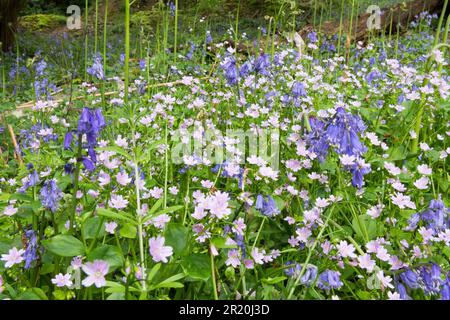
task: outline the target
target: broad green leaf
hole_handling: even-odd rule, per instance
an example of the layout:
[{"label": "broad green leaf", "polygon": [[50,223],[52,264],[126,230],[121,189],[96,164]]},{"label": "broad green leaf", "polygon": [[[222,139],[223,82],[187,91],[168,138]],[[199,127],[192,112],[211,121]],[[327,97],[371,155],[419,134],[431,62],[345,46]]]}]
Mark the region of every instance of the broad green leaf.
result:
[{"label": "broad green leaf", "polygon": [[176,281],[181,279],[186,276],[182,273],[180,273],[170,277],[153,287],[153,289],[162,288],[179,288],[184,286],[181,283],[177,282]]},{"label": "broad green leaf", "polygon": [[157,263],[150,271],[147,276],[147,280],[150,282],[151,282],[157,273],[160,269],[161,267],[161,263]]},{"label": "broad green leaf", "polygon": [[226,244],[226,239],[222,237],[217,237],[219,238],[213,238],[212,237],[211,242],[216,248],[221,249],[237,248],[237,244],[232,245]]},{"label": "broad green leaf", "polygon": [[126,224],[125,224],[121,227],[119,232],[120,236],[127,238],[133,239],[136,238],[137,232],[137,227],[133,225],[128,223]]},{"label": "broad green leaf", "polygon": [[195,280],[201,280],[206,281],[210,278],[211,274],[211,268],[210,257],[206,254],[195,253],[189,255],[182,258],[181,265],[185,274],[191,278]]},{"label": "broad green leaf", "polygon": [[151,214],[149,211],[149,214],[143,219],[143,223],[147,221],[153,217],[156,216],[163,214],[174,212],[183,208],[185,207],[181,205],[177,205],[179,206],[175,206],[169,207],[165,209],[158,211],[158,213],[156,214]]},{"label": "broad green leaf", "polygon": [[116,268],[123,266],[124,260],[123,256],[119,248],[111,245],[103,244],[93,250],[88,256],[88,260],[92,261],[98,259],[107,261],[110,267],[109,272]]},{"label": "broad green leaf", "polygon": [[114,211],[102,208],[97,208],[97,211],[98,215],[107,217],[113,219],[125,221],[133,224],[137,225],[137,223],[132,217],[127,215],[126,213],[120,212],[114,212]]},{"label": "broad green leaf", "polygon": [[103,221],[105,219],[100,217],[96,216],[95,217],[91,217],[85,220],[82,225],[82,230],[83,238],[86,239],[94,239],[97,234],[97,238],[99,238],[103,237],[106,233],[105,232],[105,227]]},{"label": "broad green leaf", "polygon": [[52,253],[60,256],[67,257],[72,257],[85,254],[85,250],[84,246],[82,242],[76,238],[70,235],[58,235],[50,239],[43,241],[44,246]]},{"label": "broad green leaf", "polygon": [[282,282],[288,278],[284,276],[279,276],[274,278],[267,277],[269,278],[262,279],[262,282],[268,284],[275,284],[281,282]]},{"label": "broad green leaf", "polygon": [[175,255],[182,255],[187,248],[189,244],[189,232],[188,228],[179,223],[168,223],[165,233],[165,244],[172,247]]}]

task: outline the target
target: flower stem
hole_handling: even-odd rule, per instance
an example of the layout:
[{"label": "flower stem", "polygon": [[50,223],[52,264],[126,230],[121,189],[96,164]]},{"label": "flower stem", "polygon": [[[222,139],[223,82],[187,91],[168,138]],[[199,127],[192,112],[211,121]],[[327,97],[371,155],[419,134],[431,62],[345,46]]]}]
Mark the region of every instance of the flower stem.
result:
[{"label": "flower stem", "polygon": [[210,252],[211,268],[211,274],[213,287],[214,295],[214,299],[217,300],[218,300],[217,286],[216,282],[215,269],[214,257],[210,248]]},{"label": "flower stem", "polygon": [[70,226],[69,230],[71,234],[74,230],[75,215],[77,202],[77,196],[79,184],[79,176],[82,158],[82,134],[78,134],[78,149],[77,154],[76,167],[74,173],[74,186],[72,198],[72,204],[70,220]]}]

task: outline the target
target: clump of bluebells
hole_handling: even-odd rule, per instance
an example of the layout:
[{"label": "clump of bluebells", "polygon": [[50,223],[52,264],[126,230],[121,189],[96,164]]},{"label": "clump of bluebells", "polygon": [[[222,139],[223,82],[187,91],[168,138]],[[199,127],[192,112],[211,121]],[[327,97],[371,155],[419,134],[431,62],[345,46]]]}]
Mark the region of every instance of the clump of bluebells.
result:
[{"label": "clump of bluebells", "polygon": [[[73,69],[58,73],[44,51],[27,67],[20,56],[13,60],[25,66],[25,70],[6,69],[12,77],[29,74],[28,93],[37,103],[18,120],[7,114],[6,123],[13,123],[18,147],[3,143],[9,129],[0,128],[0,299],[42,298],[55,299],[322,299],[450,299],[450,207],[448,173],[450,126],[448,57],[439,50],[429,53],[433,40],[430,23],[434,18],[424,13],[412,24],[413,32],[392,41],[372,37],[370,43],[352,42],[348,50],[336,39],[312,30],[305,38],[301,53],[296,45],[280,43],[271,50],[246,55],[208,32],[199,42],[189,37],[184,45],[184,57],[131,56],[129,97],[125,97],[122,78],[125,59],[123,47],[108,41],[106,61],[97,53],[87,71],[86,82],[60,88],[70,101],[51,100],[51,83],[61,83],[56,74],[72,74]],[[175,5],[171,0],[163,9],[175,15]],[[177,60],[158,74],[161,63]],[[23,90],[24,84],[14,88],[8,84],[11,93]],[[76,65],[72,51],[63,56]],[[421,107],[425,109],[419,124],[416,118]]]}]

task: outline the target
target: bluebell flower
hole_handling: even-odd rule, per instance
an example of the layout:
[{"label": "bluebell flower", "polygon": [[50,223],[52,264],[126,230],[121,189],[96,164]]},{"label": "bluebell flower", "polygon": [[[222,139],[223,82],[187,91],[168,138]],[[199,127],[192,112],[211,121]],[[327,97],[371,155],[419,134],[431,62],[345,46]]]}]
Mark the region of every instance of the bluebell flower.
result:
[{"label": "bluebell flower", "polygon": [[51,179],[44,182],[43,186],[40,191],[40,199],[43,206],[48,209],[52,211],[53,213],[57,211],[59,204],[59,202],[63,196],[62,192],[58,187],[55,180]]},{"label": "bluebell flower", "polygon": [[430,266],[423,266],[420,271],[421,278],[423,282],[423,287],[425,294],[430,295],[439,294],[443,282],[441,278],[441,271],[440,267],[436,264],[432,264],[430,268]]},{"label": "bluebell flower", "polygon": [[261,212],[261,214],[262,214],[268,217],[272,217],[278,215],[281,211],[278,209],[274,200],[270,195],[267,198],[267,202],[261,194],[259,194],[256,201],[255,208]]},{"label": "bluebell flower", "polygon": [[301,265],[299,264],[294,263],[294,262],[289,261],[285,263],[285,266],[292,266],[288,268],[284,268],[284,271],[287,276],[291,277],[295,275],[298,275],[301,271]]},{"label": "bluebell flower", "polygon": [[318,41],[317,34],[316,32],[312,31],[310,33],[309,32],[307,36],[308,40],[312,43],[316,43]]},{"label": "bluebell flower", "polygon": [[221,64],[221,67],[224,72],[225,76],[225,77],[230,85],[234,85],[237,84],[238,80],[238,76],[237,72],[236,61],[234,57],[232,56],[227,56]]},{"label": "bluebell flower", "polygon": [[101,80],[105,79],[104,71],[102,61],[102,57],[98,52],[94,57],[94,61],[92,66],[87,69],[87,73]]},{"label": "bluebell flower", "polygon": [[167,5],[168,5],[170,13],[171,16],[175,16],[175,13],[176,7],[173,1],[169,1]]},{"label": "bluebell flower", "polygon": [[299,82],[295,81],[292,87],[292,93],[295,98],[302,97],[308,96],[304,86],[301,82]]},{"label": "bluebell flower", "polygon": [[254,64],[254,68],[255,72],[259,73],[263,75],[267,76],[270,74],[268,69],[270,66],[269,54],[262,54],[255,60]]},{"label": "bluebell flower", "polygon": [[440,292],[441,296],[440,300],[450,300],[450,285],[447,283],[445,283],[442,287]]},{"label": "bluebell flower", "polygon": [[320,289],[328,291],[331,289],[338,289],[342,287],[343,285],[342,281],[340,279],[340,274],[338,271],[326,270],[320,274],[318,280],[317,285]]},{"label": "bluebell flower", "polygon": [[401,281],[411,289],[415,289],[419,288],[419,278],[417,274],[412,270],[411,269],[407,269],[406,271],[400,274],[400,277]]},{"label": "bluebell flower", "polygon": [[38,246],[37,239],[37,235],[35,231],[31,229],[25,232],[25,236],[27,241],[27,244],[24,255],[25,264],[24,268],[26,269],[30,269],[33,261],[37,260],[37,250]]},{"label": "bluebell flower", "polygon": [[253,71],[253,67],[250,61],[246,61],[241,67],[239,71],[239,75],[244,78],[245,77]]},{"label": "bluebell flower", "polygon": [[210,32],[211,31],[207,31],[206,36],[206,44],[208,44],[212,42],[213,40],[213,39]]},{"label": "bluebell flower", "polygon": [[397,286],[397,290],[399,294],[401,299],[404,300],[411,300],[411,298],[407,293],[407,291],[404,285],[400,283],[398,283]]}]

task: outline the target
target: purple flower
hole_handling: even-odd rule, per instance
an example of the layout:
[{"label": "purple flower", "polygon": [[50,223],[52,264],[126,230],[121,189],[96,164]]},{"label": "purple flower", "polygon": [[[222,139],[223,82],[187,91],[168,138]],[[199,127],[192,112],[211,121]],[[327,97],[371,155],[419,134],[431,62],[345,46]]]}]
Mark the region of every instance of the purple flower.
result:
[{"label": "purple flower", "polygon": [[101,80],[105,79],[104,71],[103,69],[102,58],[100,54],[98,53],[97,53],[94,58],[94,61],[92,66],[87,69],[87,73]]},{"label": "purple flower", "polygon": [[37,260],[37,250],[38,246],[37,239],[37,235],[35,231],[31,229],[25,232],[25,234],[27,241],[27,246],[24,255],[25,265],[25,269],[29,269],[31,267],[31,263],[36,260]]},{"label": "purple flower", "polygon": [[267,196],[267,202],[261,194],[257,196],[255,207],[255,208],[259,210],[262,214],[268,217],[271,217],[279,214],[280,210],[278,209],[274,200],[271,196]]},{"label": "purple flower", "polygon": [[411,300],[411,298],[407,293],[407,291],[404,285],[400,283],[398,283],[397,288],[397,290],[399,294],[401,299],[404,300]]},{"label": "purple flower", "polygon": [[224,72],[225,76],[225,77],[230,85],[234,85],[237,84],[238,78],[236,63],[235,57],[231,56],[227,56],[221,64],[221,67]]},{"label": "purple flower", "polygon": [[61,199],[63,195],[62,191],[59,189],[54,179],[52,179],[45,182],[40,192],[40,198],[42,205],[46,208],[50,210],[54,213],[58,208],[59,202]]},{"label": "purple flower", "polygon": [[342,287],[343,285],[342,281],[340,281],[340,274],[338,271],[326,270],[320,274],[319,277],[317,284],[320,289],[328,291],[331,289],[338,289]]},{"label": "purple flower", "polygon": [[267,54],[262,54],[255,60],[254,65],[254,69],[256,72],[261,74],[267,76],[270,74],[268,70],[269,66],[270,68],[270,64],[269,55]]},{"label": "purple flower", "polygon": [[403,282],[405,284],[411,289],[415,289],[419,287],[419,282],[418,284],[419,279],[418,275],[413,271],[411,269],[407,269],[406,271],[401,274],[400,273],[400,278]]},{"label": "purple flower", "polygon": [[312,43],[314,43],[318,41],[317,34],[318,33],[311,31],[313,32],[308,33],[307,38],[308,36],[309,41]]},{"label": "purple flower", "polygon": [[303,84],[299,82],[294,82],[294,83],[292,87],[292,93],[295,98],[307,96],[307,93]]},{"label": "purple flower", "polygon": [[432,264],[432,266],[423,266],[421,269],[420,273],[424,286],[424,292],[429,295],[434,294],[438,294],[443,283],[442,279],[441,278],[441,271],[440,267],[436,264]]}]

